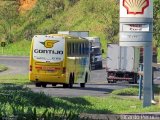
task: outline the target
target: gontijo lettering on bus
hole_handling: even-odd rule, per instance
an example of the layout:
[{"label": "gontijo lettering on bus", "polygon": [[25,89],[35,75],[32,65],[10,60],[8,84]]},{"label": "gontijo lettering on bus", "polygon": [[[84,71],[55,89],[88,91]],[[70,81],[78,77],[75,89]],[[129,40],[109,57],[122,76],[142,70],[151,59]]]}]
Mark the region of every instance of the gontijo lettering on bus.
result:
[{"label": "gontijo lettering on bus", "polygon": [[[55,50],[41,49],[34,49],[34,53],[39,53],[52,54],[61,54],[62,56],[63,52],[62,50],[56,50],[55,52]],[[53,48],[55,43],[59,42],[60,41],[52,40],[47,40],[44,42],[39,42],[43,45],[45,46],[43,47],[49,48]]]},{"label": "gontijo lettering on bus", "polygon": [[65,47],[64,46],[64,42],[63,38],[58,37],[54,38],[48,36],[46,37],[42,36],[44,37],[40,36],[42,37],[38,36],[40,37],[34,37],[33,53],[33,58],[38,61],[43,62],[49,61],[50,62],[59,62],[63,60],[64,56],[64,51]]},{"label": "gontijo lettering on bus", "polygon": [[39,42],[47,48],[52,48],[53,47],[55,43],[60,42],[55,40],[54,41],[52,40],[47,40],[44,42]]}]

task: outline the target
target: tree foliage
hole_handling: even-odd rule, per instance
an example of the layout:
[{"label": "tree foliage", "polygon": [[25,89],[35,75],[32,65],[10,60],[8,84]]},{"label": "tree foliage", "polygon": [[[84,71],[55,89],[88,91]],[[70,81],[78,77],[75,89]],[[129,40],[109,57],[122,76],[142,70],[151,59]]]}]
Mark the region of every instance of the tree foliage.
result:
[{"label": "tree foliage", "polygon": [[[19,8],[18,0],[12,0],[8,1],[4,0],[6,1],[0,3],[0,33],[5,37],[8,42],[11,42],[18,39],[24,39],[31,40],[34,34],[44,34],[57,33],[58,30],[88,30],[93,33],[100,33],[97,35],[103,35],[103,39],[107,40],[107,42],[113,43],[117,43],[119,39],[118,37],[119,31],[119,0],[38,0],[34,8],[22,15],[18,13],[18,6]],[[156,45],[160,46],[160,0],[154,0],[154,32],[153,32]]]},{"label": "tree foliage", "polygon": [[154,22],[153,20],[154,24],[153,22],[154,26],[153,29],[154,41],[156,45],[156,46],[160,46],[160,1],[158,0],[154,0],[154,13],[153,11],[154,15],[153,13],[154,17]]}]

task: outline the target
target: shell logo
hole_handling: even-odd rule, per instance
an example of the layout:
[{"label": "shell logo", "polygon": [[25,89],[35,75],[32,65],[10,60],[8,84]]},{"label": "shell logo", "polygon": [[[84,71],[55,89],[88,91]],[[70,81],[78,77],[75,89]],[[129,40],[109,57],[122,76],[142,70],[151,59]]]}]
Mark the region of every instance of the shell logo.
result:
[{"label": "shell logo", "polygon": [[53,47],[55,43],[59,42],[60,41],[47,40],[44,42],[39,42],[42,44],[47,48],[52,48]]},{"label": "shell logo", "polygon": [[123,5],[127,10],[127,14],[132,14],[136,15],[137,14],[144,14],[144,10],[149,6],[149,0],[123,0]]}]

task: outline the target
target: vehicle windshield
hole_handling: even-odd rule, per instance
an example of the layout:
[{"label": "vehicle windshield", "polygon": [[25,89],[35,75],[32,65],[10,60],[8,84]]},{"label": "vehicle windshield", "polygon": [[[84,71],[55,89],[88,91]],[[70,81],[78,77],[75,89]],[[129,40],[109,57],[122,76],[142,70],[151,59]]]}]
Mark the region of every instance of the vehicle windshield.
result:
[{"label": "vehicle windshield", "polygon": [[101,52],[100,48],[92,48],[92,54],[96,55],[100,55],[101,53]]}]

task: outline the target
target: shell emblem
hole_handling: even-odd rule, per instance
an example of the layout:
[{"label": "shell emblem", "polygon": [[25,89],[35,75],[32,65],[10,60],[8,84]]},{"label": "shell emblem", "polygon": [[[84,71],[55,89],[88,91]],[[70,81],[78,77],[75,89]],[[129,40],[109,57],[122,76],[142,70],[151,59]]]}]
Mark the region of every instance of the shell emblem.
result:
[{"label": "shell emblem", "polygon": [[127,10],[127,14],[132,14],[136,15],[137,14],[144,14],[144,10],[149,6],[149,0],[123,0],[123,5]]}]

